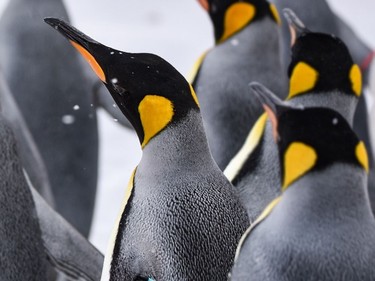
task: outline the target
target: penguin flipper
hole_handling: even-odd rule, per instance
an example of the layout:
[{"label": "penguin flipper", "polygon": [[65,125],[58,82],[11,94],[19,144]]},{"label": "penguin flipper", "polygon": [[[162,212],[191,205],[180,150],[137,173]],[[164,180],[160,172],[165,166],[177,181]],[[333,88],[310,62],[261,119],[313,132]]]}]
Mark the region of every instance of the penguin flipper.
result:
[{"label": "penguin flipper", "polygon": [[97,80],[93,88],[94,94],[95,105],[102,108],[113,118],[120,124],[125,127],[133,130],[133,126],[131,124],[121,111],[117,106],[108,91],[102,83],[98,80]]},{"label": "penguin flipper", "polygon": [[32,186],[30,188],[32,192],[43,240],[44,248],[48,260],[52,267],[70,277],[74,278],[93,281],[100,279],[104,258],[102,254],[92,245],[76,230],[48,205]]},{"label": "penguin flipper", "polygon": [[0,73],[0,90],[1,112],[5,119],[8,121],[17,140],[17,146],[23,167],[25,170],[31,183],[36,186],[38,191],[51,206],[54,206],[54,201],[51,187],[45,164],[30,132],[14,98],[7,85],[2,73]]}]

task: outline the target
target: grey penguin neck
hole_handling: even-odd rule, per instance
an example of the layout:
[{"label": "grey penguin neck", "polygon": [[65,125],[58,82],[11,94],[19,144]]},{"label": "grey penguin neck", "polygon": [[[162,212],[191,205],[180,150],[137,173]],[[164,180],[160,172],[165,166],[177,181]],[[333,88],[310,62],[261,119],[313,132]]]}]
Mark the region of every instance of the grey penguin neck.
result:
[{"label": "grey penguin neck", "polygon": [[290,186],[283,194],[281,203],[288,208],[294,208],[289,214],[293,213],[295,217],[301,216],[301,220],[307,218],[320,221],[342,218],[348,219],[363,220],[367,219],[374,220],[371,209],[367,189],[367,177],[364,170],[351,164],[341,163],[336,163],[322,170],[310,172],[305,175]]},{"label": "grey penguin neck", "polygon": [[288,101],[290,104],[297,105],[299,104],[305,107],[321,107],[330,108],[338,112],[344,117],[351,127],[353,127],[354,114],[358,100],[354,95],[345,94],[337,91],[322,93],[311,93],[299,95],[294,97]]},{"label": "grey penguin neck", "polygon": [[[277,31],[277,25],[270,19],[267,18],[262,20],[251,23],[242,30],[234,34],[222,42],[218,43],[212,51],[225,54],[226,55],[220,59],[224,60],[226,64],[241,63],[247,68],[249,64],[248,59],[255,61],[265,56],[261,54],[267,53],[269,56],[266,60],[274,62],[279,60],[281,69],[281,62],[278,58],[279,42],[277,36],[271,36],[278,32]],[[233,57],[238,58],[238,56],[242,56],[243,58],[242,62],[237,59],[233,60],[230,58]],[[264,62],[259,62],[259,64],[264,64]],[[266,36],[268,33],[270,36]]]},{"label": "grey penguin neck", "polygon": [[281,186],[280,176],[279,157],[277,146],[273,138],[271,121],[267,120],[266,126],[263,134],[260,154],[254,169],[240,180],[236,185],[241,203],[246,207],[250,221],[254,222],[257,218],[270,202],[281,194],[280,186]]},{"label": "grey penguin neck", "polygon": [[200,168],[202,164],[211,162],[214,164],[211,154],[210,154],[207,141],[203,127],[202,119],[198,111],[194,110],[191,110],[185,117],[174,124],[170,125],[151,140],[144,148],[140,165],[144,163],[151,165],[153,170],[158,169],[163,169],[164,165],[173,166],[177,169],[180,167],[187,169],[190,167],[195,167]]}]

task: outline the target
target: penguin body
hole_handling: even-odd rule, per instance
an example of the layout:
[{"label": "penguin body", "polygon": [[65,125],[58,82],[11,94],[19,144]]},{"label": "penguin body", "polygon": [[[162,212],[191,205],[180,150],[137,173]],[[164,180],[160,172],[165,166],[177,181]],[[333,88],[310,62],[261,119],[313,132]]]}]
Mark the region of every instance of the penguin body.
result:
[{"label": "penguin body", "polygon": [[46,168],[39,151],[26,124],[24,119],[5,80],[1,71],[0,72],[0,93],[1,109],[3,117],[7,120],[14,134],[17,141],[18,149],[23,168],[24,168],[30,180],[40,193],[51,206],[54,206],[54,201],[51,187]]},{"label": "penguin body", "polygon": [[[139,164],[135,173],[132,197],[127,211],[122,214],[120,226],[125,226],[119,228],[111,264],[111,279],[132,280],[137,276],[151,277],[155,280],[172,280],[176,279],[195,280],[225,280],[228,273],[228,265],[232,263],[236,246],[247,220],[243,219],[241,224],[235,221],[240,209],[237,200],[233,200],[234,196],[233,191],[219,169],[213,169],[212,157],[207,153],[208,147],[201,147],[196,142],[201,144],[206,142],[201,124],[201,118],[197,113],[188,114],[186,120],[166,130],[145,147],[142,160]],[[181,150],[180,145],[189,146]],[[189,142],[193,143],[195,147],[190,147]],[[167,146],[167,151],[160,149]]]},{"label": "penguin body", "polygon": [[0,212],[1,216],[0,225],[1,252],[0,259],[1,268],[0,279],[5,281],[20,280],[46,280],[47,268],[46,261],[43,255],[43,244],[34,204],[30,191],[23,175],[22,168],[17,155],[17,145],[13,133],[8,124],[1,115],[0,118],[0,139],[1,143],[0,158],[1,163],[0,168],[1,190],[0,195]]},{"label": "penguin body", "polygon": [[[359,65],[363,74],[363,82],[365,87],[369,86],[370,72],[372,68],[374,53],[368,45],[356,34],[352,28],[337,15],[333,12],[326,0],[310,1],[276,0],[271,1],[280,9],[289,8],[295,11],[301,19],[312,31],[333,34],[341,38],[348,47],[355,63]],[[369,119],[368,110],[368,100],[365,99],[365,95],[362,95],[359,100],[354,121],[354,129],[360,138],[364,140],[368,148],[371,165],[371,171],[369,177],[369,191],[375,199],[375,168],[373,162],[373,142],[375,141],[370,139],[373,129],[373,125]],[[288,26],[284,20],[282,28],[282,36],[280,36],[280,44],[282,49],[284,65],[288,65],[289,59],[289,53],[290,39]]]},{"label": "penguin body", "polygon": [[249,280],[249,276],[255,280],[373,280],[375,272],[372,266],[375,260],[375,252],[372,248],[375,244],[375,221],[373,217],[367,192],[367,182],[368,160],[364,143],[358,139],[346,121],[339,113],[327,108],[298,108],[289,106],[266,92],[260,86],[255,86],[260,94],[272,117],[274,129],[278,132],[276,138],[281,166],[281,184],[279,188],[283,190],[282,195],[273,202],[269,206],[243,237],[239,245],[235,265],[232,271],[231,280]]},{"label": "penguin body", "polygon": [[[43,242],[43,247],[41,248],[43,252],[43,257],[48,263],[48,271],[53,273],[69,277],[68,280],[94,280],[100,280],[104,257],[96,248],[59,214],[51,208],[35,189],[30,185],[32,196],[35,206],[34,214],[36,213],[41,232],[41,238]],[[46,280],[52,280],[48,278]]]},{"label": "penguin body", "polygon": [[98,163],[98,138],[97,123],[90,79],[85,76],[78,56],[74,51],[66,47],[66,43],[62,38],[58,38],[43,22],[43,17],[54,15],[67,19],[66,11],[61,0],[15,0],[9,2],[3,13],[0,23],[0,62],[5,77],[23,116],[27,116],[26,122],[37,145],[47,168],[55,199],[56,209],[82,233],[87,237],[90,228],[95,200]]},{"label": "penguin body", "polygon": [[[262,111],[252,96],[248,94],[247,86],[250,81],[261,81],[285,97],[286,93],[287,82],[283,75],[279,57],[278,28],[275,17],[273,17],[269,4],[265,1],[243,1],[244,3],[237,1],[209,1],[210,14],[214,24],[217,43],[215,47],[208,51],[203,60],[193,84],[199,99],[202,111],[202,115],[212,155],[220,168],[224,169],[230,160],[240,148],[252,126],[260,115]],[[238,4],[256,8],[254,19],[225,39],[226,29],[222,25],[226,18],[220,15],[225,8],[227,16],[231,9],[235,9]],[[231,21],[228,15],[226,20]],[[217,12],[213,12],[216,8]]]},{"label": "penguin body", "polygon": [[245,212],[235,195],[232,187],[215,163],[210,154],[205,136],[197,98],[193,89],[178,71],[160,57],[150,54],[132,54],[112,49],[97,42],[60,20],[49,18],[45,21],[64,35],[81,54],[85,54],[92,68],[105,85],[121,110],[133,125],[143,149],[143,156],[130,181],[119,217],[115,227],[105,260],[102,276],[103,280],[225,280],[233,262],[235,248],[241,235],[249,223]]},{"label": "penguin body", "polygon": [[72,277],[88,280],[99,280],[103,257],[93,246],[47,204],[31,186],[24,175],[20,158],[18,154],[18,143],[10,125],[1,112],[0,117],[0,138],[1,142],[0,159],[0,176],[1,182],[0,203],[0,212],[1,216],[0,225],[1,252],[0,259],[1,268],[0,279],[6,281],[29,280],[52,280],[56,273],[60,272]]},{"label": "penguin body", "polygon": [[[340,39],[324,34],[301,30],[301,34],[296,40],[292,48],[292,61],[289,68],[290,84],[291,89],[288,98],[288,104],[300,104],[306,107],[326,107],[334,109],[342,114],[349,124],[353,123],[354,114],[358,99],[357,92],[353,92],[352,85],[360,84],[360,76],[354,81],[349,74],[356,68],[347,49]],[[235,186],[241,202],[247,209],[250,221],[254,221],[266,206],[280,194],[280,179],[277,149],[273,144],[273,129],[265,114],[259,120],[257,125],[252,129],[244,145],[223,172]],[[310,80],[311,75],[309,71],[316,73],[318,78],[307,91],[303,91],[305,82]],[[318,44],[320,49],[315,49]],[[302,92],[297,91],[302,88]]]}]

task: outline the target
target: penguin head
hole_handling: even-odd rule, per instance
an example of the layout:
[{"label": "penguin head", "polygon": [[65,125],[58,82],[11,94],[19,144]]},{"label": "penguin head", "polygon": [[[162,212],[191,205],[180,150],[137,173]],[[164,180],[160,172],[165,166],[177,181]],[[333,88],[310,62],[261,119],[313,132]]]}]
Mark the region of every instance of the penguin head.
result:
[{"label": "penguin head", "polygon": [[335,91],[339,91],[357,98],[361,95],[362,87],[362,77],[360,69],[358,65],[354,63],[348,49],[343,41],[333,35],[311,32],[294,13],[289,9],[284,9],[284,14],[289,24],[291,35],[291,62],[289,66],[288,73],[290,80],[289,99],[302,94],[313,93],[322,93]]},{"label": "penguin head", "polygon": [[265,0],[198,0],[201,5],[209,14],[214,26],[215,38],[217,43],[221,43],[253,22],[268,17],[275,21],[278,24],[280,24],[280,18],[275,5],[269,3]]},{"label": "penguin head", "polygon": [[66,37],[88,62],[94,71],[104,84],[123,113],[132,124],[138,136],[143,148],[155,136],[169,126],[183,118],[191,110],[199,110],[198,100],[192,87],[174,67],[161,58],[153,54],[144,53],[134,54],[116,50],[106,46],[94,40],[65,22],[54,18],[46,18],[45,22],[53,27]]},{"label": "penguin head", "polygon": [[288,103],[281,100],[262,85],[257,83],[253,83],[249,85],[253,92],[258,98],[269,116],[273,127],[275,140],[278,146],[280,162],[282,183],[282,189],[285,190],[294,182],[306,174],[312,171],[321,170],[331,165],[339,162],[354,165],[368,172],[369,166],[368,157],[364,143],[360,141],[346,120],[338,113],[332,109],[315,107],[309,108],[304,108],[301,106],[293,106]]}]

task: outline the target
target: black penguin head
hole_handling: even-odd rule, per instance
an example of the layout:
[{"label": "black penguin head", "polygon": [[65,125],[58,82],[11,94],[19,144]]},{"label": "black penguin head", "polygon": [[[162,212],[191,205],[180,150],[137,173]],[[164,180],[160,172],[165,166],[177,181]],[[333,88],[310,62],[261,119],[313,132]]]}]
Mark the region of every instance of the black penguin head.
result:
[{"label": "black penguin head", "polygon": [[280,162],[282,177],[282,187],[284,191],[291,184],[310,171],[322,169],[337,162],[353,164],[364,169],[368,172],[369,167],[368,158],[365,146],[363,142],[359,140],[345,119],[338,113],[332,109],[315,107],[313,108],[307,108],[292,106],[287,103],[282,101],[263,86],[257,83],[253,83],[249,86],[262,103],[268,114],[277,137],[276,140],[279,150]]},{"label": "black penguin head", "polygon": [[254,21],[259,20],[265,17],[269,17],[279,24],[280,24],[280,18],[275,5],[269,3],[265,0],[198,0],[202,6],[209,14],[214,26],[215,36],[216,41],[219,43],[224,41]]},{"label": "black penguin head", "polygon": [[184,117],[191,109],[198,110],[199,107],[197,98],[192,87],[178,71],[170,64],[158,56],[151,54],[133,54],[119,51],[103,45],[84,34],[68,24],[60,20],[52,18],[48,18],[44,20],[66,37],[88,62],[97,75],[105,84],[116,103],[124,114],[132,124],[137,133],[143,147],[156,135],[169,125]]},{"label": "black penguin head", "polygon": [[289,9],[284,9],[284,14],[289,24],[291,32],[291,52],[291,62],[289,66],[288,73],[290,80],[290,86],[288,99],[298,95],[314,92],[315,93],[338,91],[357,97],[361,96],[362,86],[362,77],[360,69],[358,65],[354,63],[347,47],[340,39],[332,35],[320,33],[312,32],[307,29],[299,18]]}]

